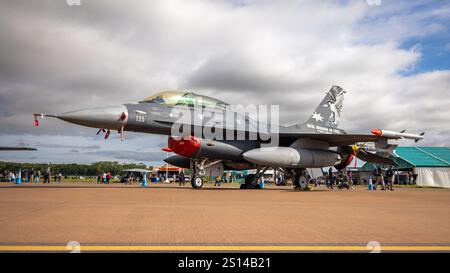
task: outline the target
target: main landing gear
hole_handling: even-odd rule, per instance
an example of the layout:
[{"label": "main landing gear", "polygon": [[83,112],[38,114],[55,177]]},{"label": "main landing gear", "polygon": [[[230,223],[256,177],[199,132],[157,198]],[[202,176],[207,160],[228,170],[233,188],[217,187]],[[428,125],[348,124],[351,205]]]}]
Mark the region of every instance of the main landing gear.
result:
[{"label": "main landing gear", "polygon": [[305,169],[294,169],[292,170],[293,174],[293,180],[295,188],[302,190],[307,190],[309,189],[308,186],[309,181],[307,175],[307,173]]},{"label": "main landing gear", "polygon": [[260,189],[261,187],[258,181],[262,176],[264,173],[268,168],[269,167],[265,167],[262,171],[259,167],[257,170],[255,174],[250,174],[245,177],[245,183],[240,186],[241,189]]}]

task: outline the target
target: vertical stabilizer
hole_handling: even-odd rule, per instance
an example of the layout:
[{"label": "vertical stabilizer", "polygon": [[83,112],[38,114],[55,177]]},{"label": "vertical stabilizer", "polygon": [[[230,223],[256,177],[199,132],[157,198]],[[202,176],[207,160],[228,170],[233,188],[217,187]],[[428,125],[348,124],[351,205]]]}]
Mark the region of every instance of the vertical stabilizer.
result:
[{"label": "vertical stabilizer", "polygon": [[330,128],[338,128],[341,113],[343,105],[344,95],[346,92],[344,89],[338,86],[333,86],[326,94],[326,95],[321,102],[317,107],[306,123],[311,124],[318,126]]}]

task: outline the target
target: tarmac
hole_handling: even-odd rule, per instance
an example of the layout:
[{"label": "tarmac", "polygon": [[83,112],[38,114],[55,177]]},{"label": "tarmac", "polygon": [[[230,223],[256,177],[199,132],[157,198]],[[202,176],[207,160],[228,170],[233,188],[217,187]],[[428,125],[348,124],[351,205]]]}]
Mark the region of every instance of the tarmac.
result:
[{"label": "tarmac", "polygon": [[329,190],[323,185],[310,191],[298,191],[288,186],[271,186],[262,190],[240,190],[237,185],[225,185],[219,189],[207,184],[202,190],[193,190],[188,182],[183,188],[176,185],[152,184],[145,188],[135,185],[114,184],[106,185],[91,183],[14,184],[0,182],[0,250],[8,246],[28,245],[32,246],[63,245],[70,241],[76,241],[82,245],[101,246],[162,246],[159,250],[176,249],[163,246],[233,246],[251,250],[248,246],[277,247],[282,250],[294,246],[365,246],[371,240],[387,246],[450,246],[450,189],[412,188],[397,188],[393,191],[369,191],[361,187],[351,190]]}]

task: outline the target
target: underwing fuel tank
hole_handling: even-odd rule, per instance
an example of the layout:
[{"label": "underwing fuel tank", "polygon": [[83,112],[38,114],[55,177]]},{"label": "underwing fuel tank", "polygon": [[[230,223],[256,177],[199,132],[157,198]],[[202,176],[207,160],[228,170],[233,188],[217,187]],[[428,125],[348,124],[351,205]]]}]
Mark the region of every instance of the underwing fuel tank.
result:
[{"label": "underwing fuel tank", "polygon": [[243,154],[244,159],[255,164],[274,167],[294,167],[309,168],[331,166],[338,164],[341,160],[341,156],[335,152],[309,149],[286,147],[269,147],[265,148],[261,148],[249,150]]}]

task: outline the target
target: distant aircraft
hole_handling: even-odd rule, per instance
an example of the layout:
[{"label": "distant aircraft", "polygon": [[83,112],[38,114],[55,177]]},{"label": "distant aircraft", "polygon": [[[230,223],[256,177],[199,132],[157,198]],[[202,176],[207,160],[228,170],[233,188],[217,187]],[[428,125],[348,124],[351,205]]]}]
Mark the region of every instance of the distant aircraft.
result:
[{"label": "distant aircraft", "polygon": [[10,147],[0,146],[0,151],[34,151],[38,150],[36,148],[22,147]]},{"label": "distant aircraft", "polygon": [[[168,146],[162,150],[177,154],[164,161],[179,167],[192,168],[193,172],[191,183],[193,188],[202,188],[204,176],[208,174],[206,169],[233,170],[256,169],[256,173],[246,176],[243,188],[259,188],[258,180],[268,168],[273,168],[292,178],[296,187],[306,189],[308,185],[306,168],[318,168],[332,166],[339,170],[346,168],[355,157],[368,162],[391,165],[397,165],[392,160],[368,151],[357,143],[374,143],[377,151],[392,151],[397,145],[388,144],[387,140],[404,138],[418,140],[424,136],[376,129],[370,134],[349,134],[338,127],[346,91],[338,86],[333,86],[306,122],[288,126],[283,126],[267,124],[270,129],[277,129],[275,134],[270,133],[264,134],[254,127],[254,121],[248,115],[237,112],[231,118],[223,118],[229,106],[226,102],[189,92],[171,91],[160,92],[140,102],[68,112],[58,115],[35,114],[35,124],[38,125],[37,118],[48,116],[55,117],[65,121],[89,127],[99,128],[97,134],[104,132],[107,139],[111,130],[118,130],[123,141],[123,131],[129,131],[168,135]],[[191,121],[180,121],[180,117],[174,114],[175,107],[184,107],[193,111]],[[205,138],[205,129],[215,132],[221,130],[220,136],[224,136],[232,130],[233,139],[221,138]],[[265,147],[268,136],[272,138],[276,136],[279,140],[276,147]],[[174,125],[181,124],[188,127],[189,135],[185,131],[173,133]],[[223,119],[212,120],[205,117],[221,116]],[[246,134],[244,139],[235,138],[240,133]],[[201,115],[195,112],[196,107],[202,110]],[[258,134],[257,138],[249,137],[254,133]],[[193,134],[200,128],[200,135]],[[235,124],[246,125],[240,127]]]}]

